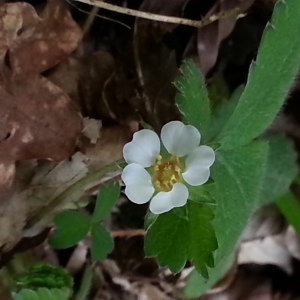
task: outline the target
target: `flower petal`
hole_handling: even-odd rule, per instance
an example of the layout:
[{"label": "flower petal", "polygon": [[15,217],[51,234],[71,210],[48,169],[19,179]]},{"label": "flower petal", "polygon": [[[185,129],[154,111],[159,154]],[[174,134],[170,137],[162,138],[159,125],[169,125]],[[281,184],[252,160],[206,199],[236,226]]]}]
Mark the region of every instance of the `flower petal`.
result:
[{"label": "flower petal", "polygon": [[155,214],[161,214],[166,212],[169,211],[175,207],[180,207],[185,205],[187,201],[188,197],[188,190],[186,186],[184,184],[180,183],[176,183],[175,185],[174,183],[172,190],[168,192],[161,192],[159,193],[151,200],[150,205],[150,211]]},{"label": "flower petal", "polygon": [[175,155],[181,157],[186,155],[192,152],[195,148],[199,146],[201,136],[199,131],[195,127],[190,125],[186,125],[179,121],[171,121],[163,126],[161,133],[161,138],[164,145],[167,150],[170,154]]},{"label": "flower petal", "polygon": [[155,190],[152,183],[150,174],[140,165],[135,163],[133,163],[126,166],[123,171],[121,177],[126,186],[125,191],[126,196],[133,202],[139,204],[143,204],[149,201]]},{"label": "flower petal", "polygon": [[144,167],[149,167],[152,165],[154,165],[156,157],[159,155],[160,149],[160,141],[158,135],[153,131],[146,129],[144,129],[137,132],[133,135],[133,140],[125,145],[123,149],[123,156],[125,160],[128,164],[137,163]]},{"label": "flower petal", "polygon": [[208,181],[210,175],[210,171],[209,167],[199,167],[195,166],[195,167],[188,168],[187,171],[182,174],[182,176],[186,182],[192,186],[198,186],[203,184]]},{"label": "flower petal", "polygon": [[185,181],[189,184],[193,186],[201,185],[205,183],[208,179],[210,175],[209,167],[212,165],[215,160],[215,155],[214,151],[211,147],[205,146],[200,146],[195,149],[191,154],[187,156],[185,163],[186,171],[182,175]]}]

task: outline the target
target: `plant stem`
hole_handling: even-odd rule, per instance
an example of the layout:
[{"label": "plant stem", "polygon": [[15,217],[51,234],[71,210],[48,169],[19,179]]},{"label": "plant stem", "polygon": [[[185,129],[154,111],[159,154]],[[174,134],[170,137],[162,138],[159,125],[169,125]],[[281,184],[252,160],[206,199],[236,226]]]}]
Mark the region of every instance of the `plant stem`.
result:
[{"label": "plant stem", "polygon": [[89,174],[75,183],[69,187],[56,197],[46,206],[41,209],[27,224],[26,228],[30,228],[40,221],[46,216],[64,203],[68,200],[72,199],[75,193],[77,197],[83,195],[85,191],[95,185],[99,184],[99,181],[105,177],[109,172],[120,171],[115,176],[120,175],[121,171],[119,164],[125,161],[122,160],[120,160],[107,165],[100,169],[94,172]]}]

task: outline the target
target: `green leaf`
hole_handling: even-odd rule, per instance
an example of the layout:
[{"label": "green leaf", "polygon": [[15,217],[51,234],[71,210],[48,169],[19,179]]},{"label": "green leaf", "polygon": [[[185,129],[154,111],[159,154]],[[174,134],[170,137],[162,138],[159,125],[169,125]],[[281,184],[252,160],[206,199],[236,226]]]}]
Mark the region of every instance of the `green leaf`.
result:
[{"label": "green leaf", "polygon": [[154,223],[148,228],[145,240],[145,251],[147,256],[153,257],[157,257],[158,261],[161,266],[167,266],[173,272],[179,272],[184,266],[187,260],[191,260],[202,275],[206,278],[208,277],[207,267],[214,267],[214,261],[212,252],[217,248],[217,243],[213,227],[211,221],[214,217],[213,211],[209,205],[197,203],[188,200],[187,207],[187,213],[188,219],[180,217],[172,211],[159,215]]},{"label": "green leaf", "polygon": [[269,150],[266,168],[266,172],[263,181],[260,199],[260,204],[266,204],[269,202],[273,201],[288,191],[290,185],[295,178],[298,172],[298,168],[296,162],[297,156],[293,146],[293,143],[283,135],[275,134],[268,134],[263,138],[269,142]]},{"label": "green leaf", "polygon": [[211,197],[207,190],[207,188],[208,184],[204,185],[198,186],[190,186],[188,187],[189,195],[189,200],[200,203],[205,204],[203,203],[214,205],[216,204],[215,200]]},{"label": "green leaf", "polygon": [[216,216],[214,222],[217,237],[220,247],[216,252],[216,259],[218,263],[232,252],[239,236],[246,225],[250,216],[257,207],[263,180],[265,174],[268,152],[269,148],[267,142],[263,141],[256,141],[244,147],[231,151],[220,151],[216,153],[217,160],[212,169],[212,177],[216,183],[212,185],[211,194],[216,201]]},{"label": "green leaf", "polygon": [[176,96],[176,102],[179,109],[183,116],[183,122],[187,124],[195,126],[202,133],[203,129],[208,125],[210,118],[210,103],[204,79],[202,75],[193,61],[189,60],[185,61],[181,67],[181,71],[183,75],[175,81],[175,85],[179,92]]},{"label": "green leaf", "polygon": [[43,263],[33,265],[28,271],[27,274],[21,275],[15,278],[14,282],[17,289],[21,289],[26,288],[35,289],[41,287],[52,288],[73,287],[73,279],[69,273],[64,269],[60,267]]},{"label": "green leaf", "polygon": [[91,232],[91,237],[92,241],[91,250],[92,260],[95,261],[101,260],[105,259],[108,254],[113,250],[114,246],[114,241],[109,232],[101,225],[97,223],[94,223]]},{"label": "green leaf", "polygon": [[69,211],[65,211],[59,214],[54,217],[54,222],[57,227],[54,232],[54,236],[50,240],[50,245],[55,248],[60,249],[67,248],[77,244],[81,240],[85,237],[89,230],[91,225],[91,218],[85,214],[75,211],[71,210]]},{"label": "green leaf", "polygon": [[289,192],[278,199],[276,203],[278,207],[289,223],[293,226],[299,237],[300,237],[300,205],[299,200],[291,193],[293,192]]},{"label": "green leaf", "polygon": [[212,114],[212,118],[210,124],[207,129],[205,134],[206,140],[210,141],[215,139],[222,130],[229,119],[233,113],[237,105],[242,93],[244,90],[244,86],[240,86],[232,94],[230,99],[226,101],[219,104],[214,110]]},{"label": "green leaf", "polygon": [[271,123],[277,114],[285,99],[299,69],[300,63],[300,28],[299,24],[300,4],[300,0],[286,0],[284,1],[278,1],[275,6],[271,22],[267,26],[263,34],[258,52],[257,59],[250,67],[247,84],[238,104],[232,116],[224,129],[222,135],[223,149],[235,148],[248,143],[264,131]]},{"label": "green leaf", "polygon": [[13,299],[18,300],[67,300],[71,297],[71,292],[69,288],[65,288],[59,289],[55,288],[53,289],[43,288],[39,288],[36,290],[24,289],[19,291],[18,293],[13,293]]},{"label": "green leaf", "polygon": [[208,289],[223,275],[230,263],[230,259],[233,254],[238,239],[245,227],[253,211],[259,206],[260,192],[265,172],[268,152],[268,143],[265,141],[255,141],[246,146],[237,149],[233,151],[222,151],[220,150],[216,152],[216,161],[212,167],[212,177],[215,183],[207,187],[211,195],[216,200],[215,218],[213,222],[219,246],[215,253],[215,268],[209,270],[209,281],[198,276],[198,295],[200,295]]},{"label": "green leaf", "polygon": [[103,220],[110,212],[116,203],[120,194],[120,188],[119,184],[115,183],[109,183],[109,184],[102,186],[98,192],[96,204],[92,219],[93,222],[99,222]]}]

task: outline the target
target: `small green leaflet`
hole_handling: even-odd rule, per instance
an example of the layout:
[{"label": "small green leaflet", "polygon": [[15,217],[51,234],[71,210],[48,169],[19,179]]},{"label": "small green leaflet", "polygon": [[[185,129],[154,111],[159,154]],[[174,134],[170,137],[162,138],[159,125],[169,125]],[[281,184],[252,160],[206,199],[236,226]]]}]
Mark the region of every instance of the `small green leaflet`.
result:
[{"label": "small green leaflet", "polygon": [[58,249],[62,249],[70,247],[75,245],[86,236],[90,228],[91,224],[91,220],[90,216],[89,216],[77,211],[70,210],[66,211],[60,213],[54,217],[54,221],[57,228],[56,228],[54,232],[54,236],[51,238],[49,242],[51,246]]},{"label": "small green leaflet", "polygon": [[105,259],[108,253],[112,251],[114,247],[114,241],[109,233],[99,222],[106,218],[109,213],[116,203],[120,194],[120,186],[115,183],[111,183],[104,186],[98,192],[96,204],[94,212],[92,219],[91,237],[92,241],[91,250],[92,259],[95,261]]},{"label": "small green leaflet", "polygon": [[12,294],[14,300],[66,300],[70,299],[71,294],[71,290],[68,288],[57,289],[57,288],[52,289],[44,288],[39,288],[36,290],[24,289]]},{"label": "small green leaflet", "polygon": [[95,209],[92,217],[77,211],[65,211],[55,216],[54,221],[57,227],[52,238],[51,238],[50,243],[54,248],[61,249],[70,247],[76,244],[85,237],[91,229],[91,251],[93,260],[101,260],[106,258],[107,254],[111,252],[114,246],[114,241],[107,230],[98,222],[102,221],[108,215],[118,199],[120,192],[120,188],[118,184],[111,183],[101,187],[98,193]]},{"label": "small green leaflet", "polygon": [[188,201],[187,206],[187,218],[182,217],[172,211],[159,215],[154,223],[149,226],[145,239],[145,251],[147,256],[153,257],[157,257],[158,261],[161,266],[167,266],[173,272],[179,272],[184,266],[188,260],[192,261],[195,265],[198,271],[206,278],[208,278],[208,272],[207,267],[214,267],[213,251],[217,249],[217,242],[211,221],[215,217],[210,205],[198,203],[192,201]]},{"label": "small green leaflet", "polygon": [[247,84],[238,104],[232,116],[225,127],[222,133],[222,146],[225,149],[233,149],[237,147],[248,143],[264,131],[272,122],[282,105],[295,78],[300,66],[300,28],[299,24],[300,4],[300,0],[285,0],[276,2],[271,22],[267,24],[262,37],[256,61],[251,64],[249,72]]},{"label": "small green leaflet", "polygon": [[210,102],[205,84],[204,78],[193,61],[189,60],[185,61],[181,67],[181,71],[183,75],[175,81],[175,85],[179,92],[176,96],[176,103],[179,109],[183,116],[183,122],[186,124],[193,125],[202,133],[205,127],[209,124],[210,118]]},{"label": "small green leaflet", "polygon": [[109,183],[109,184],[102,186],[98,192],[96,204],[92,219],[93,219],[93,222],[99,222],[103,220],[110,212],[116,203],[120,194],[120,188],[119,184],[113,183]]},{"label": "small green leaflet", "polygon": [[16,277],[14,281],[17,290],[26,288],[31,289],[35,289],[40,287],[51,288],[60,288],[67,287],[72,288],[73,284],[73,279],[71,275],[64,269],[60,267],[48,264],[43,263],[39,263],[34,265],[30,267],[27,273]]},{"label": "small green leaflet", "polygon": [[101,225],[96,223],[97,224],[93,224],[93,226],[91,230],[91,237],[92,241],[91,250],[92,260],[94,261],[101,260],[105,259],[108,254],[113,250],[114,246],[114,241],[113,239],[107,230]]}]

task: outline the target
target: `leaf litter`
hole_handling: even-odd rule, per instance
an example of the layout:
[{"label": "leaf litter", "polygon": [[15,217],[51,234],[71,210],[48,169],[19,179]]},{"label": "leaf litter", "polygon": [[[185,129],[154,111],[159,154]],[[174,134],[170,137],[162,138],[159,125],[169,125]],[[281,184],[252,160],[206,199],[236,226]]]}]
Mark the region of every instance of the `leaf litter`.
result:
[{"label": "leaf litter", "polygon": [[[103,166],[121,158],[123,146],[139,128],[139,122],[144,121],[157,129],[170,120],[179,118],[174,102],[175,89],[172,83],[179,73],[178,68],[184,58],[193,58],[206,76],[213,101],[226,101],[220,82],[224,82],[229,93],[246,80],[246,70],[257,49],[259,38],[275,1],[232,0],[197,2],[186,0],[169,1],[141,0],[134,4],[121,0],[119,4],[145,12],[198,20],[224,14],[237,7],[243,14],[220,19],[202,28],[195,29],[186,26],[141,19],[100,10],[106,19],[95,17],[89,30],[83,34],[88,17],[73,6],[89,11],[89,6],[80,3],[72,4],[57,0],[22,2],[2,1],[0,5],[0,192],[0,260],[2,265],[10,265],[13,256],[32,261],[41,260],[55,262],[67,267],[74,276],[82,273],[88,259],[89,238],[84,239],[71,252],[54,251],[48,246],[46,238],[50,228],[44,228],[55,212],[71,206],[79,207],[92,200],[100,182],[85,187],[66,202],[43,215],[43,222],[36,217],[55,199],[73,184]],[[274,207],[266,206],[254,216],[241,238],[228,273],[213,289],[199,299],[215,300],[226,299],[296,299],[299,292],[295,278],[299,271],[299,239]],[[93,265],[94,284],[90,299],[184,299],[182,289],[191,270],[188,264],[181,274],[173,275],[167,270],[158,268],[154,259],[144,258],[143,246],[143,216],[147,208],[131,205],[122,195],[111,215],[104,221],[115,238],[116,247],[108,259]],[[299,147],[299,120],[296,102],[300,84],[296,83],[285,108],[270,129],[290,135]],[[253,38],[253,46],[239,37],[250,33]],[[118,174],[110,174],[105,180],[117,178]]]}]

